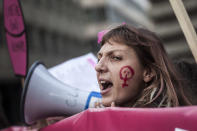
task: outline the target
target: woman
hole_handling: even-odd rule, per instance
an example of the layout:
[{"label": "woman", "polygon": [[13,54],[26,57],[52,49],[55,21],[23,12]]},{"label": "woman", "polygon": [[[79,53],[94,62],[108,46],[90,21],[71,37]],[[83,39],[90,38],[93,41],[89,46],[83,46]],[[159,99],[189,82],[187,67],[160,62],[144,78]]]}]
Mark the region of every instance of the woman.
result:
[{"label": "woman", "polygon": [[[173,107],[177,106],[190,105],[190,103],[183,93],[182,81],[180,81],[180,78],[174,67],[170,61],[162,44],[160,39],[153,33],[147,30],[143,29],[138,29],[125,24],[117,27],[109,31],[104,31],[105,34],[102,38],[101,43],[101,48],[97,55],[98,59],[98,62],[95,68],[97,73],[97,77],[102,96],[102,103],[96,103],[96,107],[103,107],[102,104],[106,107],[112,106],[125,107]],[[45,123],[41,123],[40,127],[46,126],[48,124],[54,123],[56,119],[52,119],[51,123],[47,123],[50,121],[44,121]]]},{"label": "woman", "polygon": [[168,57],[160,39],[153,33],[145,29],[135,28],[124,24],[117,27],[106,32],[102,38],[101,43],[101,48],[97,55],[98,59],[98,62],[95,68],[97,73],[97,77],[102,96],[102,105],[107,107],[116,105],[122,107],[173,107],[177,106],[190,105],[189,101],[184,94],[182,84],[179,78],[179,76]]}]

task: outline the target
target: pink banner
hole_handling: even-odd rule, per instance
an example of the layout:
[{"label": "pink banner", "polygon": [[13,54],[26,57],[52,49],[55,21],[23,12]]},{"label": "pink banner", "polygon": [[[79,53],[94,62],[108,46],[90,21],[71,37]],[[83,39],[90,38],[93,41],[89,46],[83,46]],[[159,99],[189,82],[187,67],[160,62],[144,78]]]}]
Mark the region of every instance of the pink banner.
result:
[{"label": "pink banner", "polygon": [[27,67],[27,55],[26,38],[25,29],[22,12],[20,6],[19,1],[17,0],[4,0],[4,25],[6,32],[6,39],[8,47],[12,65],[15,73],[17,75],[24,76],[26,75]]},{"label": "pink banner", "polygon": [[25,37],[26,37],[25,32],[22,36],[18,37],[13,36],[8,33],[6,33],[6,36],[8,48],[12,64],[14,71],[16,75],[20,75],[25,76],[26,74],[26,70],[27,66],[26,62],[27,56],[26,52],[27,52]]},{"label": "pink banner", "polygon": [[134,131],[196,131],[197,129],[197,106],[189,107],[167,108],[131,108],[113,108],[93,109],[89,109],[71,117],[67,118],[49,126],[42,129],[42,131],[59,131],[63,130],[72,131],[129,131],[127,130]]},{"label": "pink banner", "polygon": [[4,24],[6,31],[13,35],[18,35],[22,33],[23,31],[24,33],[24,25],[22,13],[20,7],[18,0],[4,0]]}]

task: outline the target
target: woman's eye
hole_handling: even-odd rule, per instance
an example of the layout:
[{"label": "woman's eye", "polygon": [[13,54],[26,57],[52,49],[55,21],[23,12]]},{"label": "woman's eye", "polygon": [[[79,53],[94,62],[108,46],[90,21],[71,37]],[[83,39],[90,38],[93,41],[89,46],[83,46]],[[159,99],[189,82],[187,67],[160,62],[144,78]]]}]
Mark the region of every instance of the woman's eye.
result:
[{"label": "woman's eye", "polygon": [[112,56],[112,59],[117,61],[122,60],[122,58],[118,56]]}]

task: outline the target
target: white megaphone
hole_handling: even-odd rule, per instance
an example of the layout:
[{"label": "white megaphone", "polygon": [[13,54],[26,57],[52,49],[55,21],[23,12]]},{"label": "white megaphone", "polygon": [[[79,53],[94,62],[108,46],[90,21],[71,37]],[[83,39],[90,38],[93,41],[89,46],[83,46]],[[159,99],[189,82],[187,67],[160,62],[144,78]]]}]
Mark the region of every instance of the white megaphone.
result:
[{"label": "white megaphone", "polygon": [[39,62],[35,62],[31,67],[27,75],[27,77],[25,81],[25,85],[23,89],[20,106],[21,106],[21,114],[22,120],[25,124],[30,125],[31,125],[37,121],[37,120],[45,118],[54,116],[71,115],[78,113],[88,108],[94,107],[94,103],[101,100],[101,94],[98,92],[93,91],[91,92],[84,91],[77,88],[72,87],[58,80],[50,74],[43,64]]}]

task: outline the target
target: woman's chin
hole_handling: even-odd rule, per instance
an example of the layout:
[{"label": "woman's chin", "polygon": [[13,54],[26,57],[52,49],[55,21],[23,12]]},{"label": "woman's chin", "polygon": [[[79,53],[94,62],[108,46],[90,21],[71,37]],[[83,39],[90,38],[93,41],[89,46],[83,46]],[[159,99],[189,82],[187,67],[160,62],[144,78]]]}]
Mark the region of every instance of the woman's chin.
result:
[{"label": "woman's chin", "polygon": [[106,107],[110,107],[112,102],[114,102],[112,100],[108,100],[104,98],[102,98],[102,105]]}]

